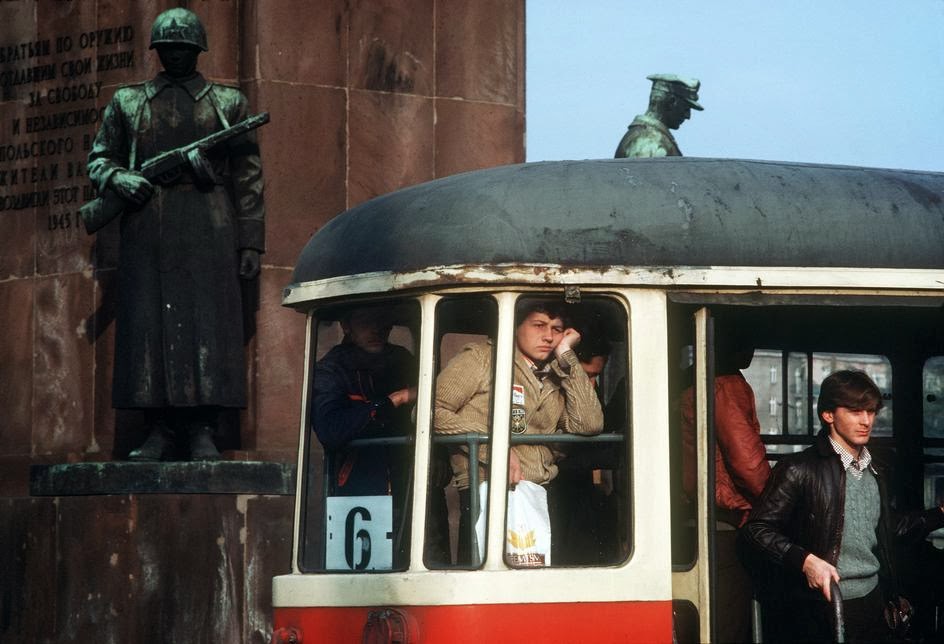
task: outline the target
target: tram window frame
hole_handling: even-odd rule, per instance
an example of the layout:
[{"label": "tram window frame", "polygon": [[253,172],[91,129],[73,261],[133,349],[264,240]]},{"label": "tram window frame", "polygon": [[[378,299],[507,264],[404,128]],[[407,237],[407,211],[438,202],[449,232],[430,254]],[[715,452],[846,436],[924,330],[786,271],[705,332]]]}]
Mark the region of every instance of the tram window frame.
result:
[{"label": "tram window frame", "polygon": [[[944,440],[944,356],[931,356],[926,359],[922,368],[923,429],[922,434],[925,439]],[[934,413],[932,406],[936,403],[940,404],[940,412]],[[931,416],[935,417],[933,421],[929,422]]]},{"label": "tram window frame", "polygon": [[[569,464],[566,457],[555,460],[557,474],[547,485],[552,542],[551,567],[586,567],[619,565],[627,561],[632,551],[632,502],[630,445],[632,436],[630,387],[631,341],[629,334],[631,312],[625,300],[615,295],[603,293],[586,293],[577,302],[567,303],[563,292],[522,292],[515,301],[515,332],[523,321],[522,310],[534,303],[559,303],[567,324],[583,330],[586,350],[592,342],[589,332],[603,335],[610,345],[608,357],[596,385],[602,393],[599,401],[605,421],[601,435],[587,437],[576,434],[567,435],[566,442],[558,440],[553,450],[563,453],[565,449],[572,449],[573,462]],[[609,503],[610,509],[595,507],[597,524],[589,539],[578,540],[577,554],[562,545],[562,534],[567,527],[578,523],[570,514],[565,522],[557,503],[566,504],[563,490],[573,491],[581,473],[590,475],[590,487],[583,481],[585,491],[597,496],[592,503],[578,504],[577,508],[584,509]],[[581,460],[603,462],[616,455],[611,468],[580,466]],[[511,568],[529,568],[529,564],[517,565],[511,561],[506,547],[502,560]],[[508,413],[510,428],[517,404],[513,395]],[[595,351],[582,351],[579,343],[574,348],[579,359]],[[619,423],[619,432],[611,431],[607,424]],[[511,447],[516,444],[515,432],[512,428]],[[618,442],[606,435],[619,434]],[[524,391],[513,388],[513,392],[524,396]],[[599,524],[609,518],[609,526]],[[548,364],[555,359],[552,351]],[[576,532],[570,531],[568,537],[573,538]],[[506,534],[509,529],[506,511]],[[562,437],[559,430],[552,436]],[[516,345],[514,355],[520,352]],[[573,448],[565,447],[576,442]],[[610,534],[604,534],[608,526]]]},{"label": "tram window frame", "polygon": [[[473,478],[478,479],[480,469],[488,476],[492,456],[490,439],[492,435],[496,366],[494,345],[499,321],[498,305],[494,297],[485,292],[445,296],[436,303],[435,312],[433,402],[431,410],[431,445],[430,464],[435,463],[437,446],[444,446],[450,454],[448,468],[449,482],[443,487],[448,519],[448,562],[433,559],[431,545],[444,536],[435,534],[438,525],[431,520],[432,502],[427,503],[427,528],[425,539],[424,563],[430,570],[449,569],[477,569],[484,563],[474,556],[474,541],[470,532],[474,527],[469,516],[463,520],[464,505],[468,507],[468,512],[474,511],[476,502],[471,496],[471,490],[465,493],[457,487],[452,461],[460,447],[454,447],[464,434],[446,434],[436,430],[437,398],[439,379],[447,365],[468,346],[487,342],[492,343],[489,393],[486,405],[488,432],[479,449],[481,454],[484,450],[486,461],[476,470]],[[437,492],[437,481],[431,472],[428,485],[428,498],[432,500]],[[467,315],[461,315],[462,310],[446,315],[451,307],[466,307]],[[462,535],[461,531],[468,531],[468,545]],[[461,560],[466,554],[463,550],[468,550],[468,561]],[[447,348],[446,336],[453,336]]]},{"label": "tram window frame", "polygon": [[[622,481],[623,488],[621,513],[616,520],[614,540],[618,547],[618,556],[603,562],[593,562],[592,565],[616,565],[628,559],[632,543],[631,532],[630,473],[632,468],[629,455],[631,422],[629,394],[631,384],[628,369],[630,362],[629,323],[628,304],[617,296],[609,294],[590,296],[591,301],[605,301],[610,311],[618,313],[618,319],[608,326],[618,330],[614,336],[621,341],[621,346],[611,351],[611,359],[606,366],[601,382],[610,399],[616,399],[621,387],[625,411],[621,426],[623,432],[620,438],[620,461],[624,470],[616,484]],[[497,346],[499,317],[497,308],[498,292],[492,292],[488,295],[476,293],[444,296],[436,305],[434,339],[435,371],[434,390],[438,389],[438,380],[448,362],[443,354],[443,339],[451,330],[444,325],[443,307],[459,301],[474,302],[476,298],[483,299],[488,297],[489,307],[494,307],[493,328],[483,335],[489,337],[493,343],[488,425],[490,432],[494,427],[494,390],[497,377]],[[453,525],[458,522],[458,501],[453,498],[450,502],[450,523],[453,527],[450,543],[451,563],[443,566],[425,557],[424,562],[429,569],[478,569],[490,555],[485,551],[481,561],[470,552],[467,558],[461,557],[457,545],[458,534]],[[528,292],[515,294],[516,304],[523,299],[547,300],[564,302],[564,291],[541,293]],[[489,452],[487,466],[484,470],[485,477],[490,477],[495,455]],[[436,444],[436,404],[432,410],[433,441],[432,446]],[[485,525],[486,544],[491,526]],[[482,511],[488,516],[483,503]],[[427,531],[427,540],[432,535]],[[456,484],[454,479],[449,486]]]},{"label": "tram window frame", "polygon": [[[418,355],[421,319],[421,308],[415,297],[398,297],[375,300],[361,300],[345,302],[313,311],[310,318],[309,366],[307,376],[309,385],[304,414],[304,449],[301,475],[303,479],[299,531],[298,569],[303,573],[370,574],[404,571],[409,567],[411,558],[409,532],[412,518],[408,503],[412,496],[415,435],[416,431],[415,414],[407,422],[409,429],[403,440],[403,471],[407,481],[398,510],[396,502],[391,495],[391,507],[394,513],[391,535],[391,567],[359,569],[352,563],[350,568],[328,567],[327,504],[326,450],[317,436],[314,427],[315,375],[319,362],[345,339],[340,322],[345,312],[362,307],[372,307],[398,317],[389,334],[389,343],[401,346],[410,353],[415,372],[412,387],[418,386]],[[373,528],[368,528],[366,536],[358,537],[362,550],[358,563],[368,563],[363,552]],[[356,518],[361,534],[368,518],[361,512]],[[397,533],[402,545],[398,553],[396,544]],[[376,441],[377,437],[358,437],[357,441],[366,438]],[[414,402],[400,415],[408,413]]]}]

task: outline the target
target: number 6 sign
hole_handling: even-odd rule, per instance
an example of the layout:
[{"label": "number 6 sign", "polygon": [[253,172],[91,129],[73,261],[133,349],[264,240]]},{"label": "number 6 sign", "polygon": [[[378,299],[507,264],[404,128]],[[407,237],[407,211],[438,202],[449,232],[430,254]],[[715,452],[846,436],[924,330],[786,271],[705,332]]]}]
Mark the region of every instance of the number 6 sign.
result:
[{"label": "number 6 sign", "polygon": [[327,497],[326,502],[326,568],[330,570],[390,570],[392,566],[392,501],[390,496],[354,496],[348,497]]}]

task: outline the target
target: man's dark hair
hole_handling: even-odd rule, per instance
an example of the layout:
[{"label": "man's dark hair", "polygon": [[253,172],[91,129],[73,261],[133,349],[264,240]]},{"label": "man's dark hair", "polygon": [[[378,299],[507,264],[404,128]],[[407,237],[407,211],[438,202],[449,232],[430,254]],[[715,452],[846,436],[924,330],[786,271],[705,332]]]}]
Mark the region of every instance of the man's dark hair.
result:
[{"label": "man's dark hair", "polygon": [[611,345],[605,337],[597,336],[584,337],[582,334],[580,342],[574,349],[579,361],[584,363],[588,363],[595,357],[600,356],[608,358],[611,352]]},{"label": "man's dark hair", "polygon": [[587,320],[575,322],[575,326],[581,335],[580,342],[574,349],[578,359],[580,362],[587,363],[593,358],[597,356],[608,358],[611,352],[611,345],[600,325],[594,318]]},{"label": "man's dark hair", "polygon": [[843,407],[853,410],[866,410],[879,411],[883,406],[883,400],[881,391],[871,378],[864,372],[856,370],[840,370],[831,374],[822,382],[817,403],[817,414],[820,418],[824,429],[828,429],[828,425],[822,419],[822,412],[827,411],[834,411],[839,407]]},{"label": "man's dark hair", "polygon": [[552,319],[559,318],[564,320],[565,326],[569,326],[569,321],[565,315],[564,306],[560,303],[552,301],[536,300],[528,300],[519,304],[516,311],[515,322],[516,327],[520,325],[525,319],[533,313],[543,313]]}]

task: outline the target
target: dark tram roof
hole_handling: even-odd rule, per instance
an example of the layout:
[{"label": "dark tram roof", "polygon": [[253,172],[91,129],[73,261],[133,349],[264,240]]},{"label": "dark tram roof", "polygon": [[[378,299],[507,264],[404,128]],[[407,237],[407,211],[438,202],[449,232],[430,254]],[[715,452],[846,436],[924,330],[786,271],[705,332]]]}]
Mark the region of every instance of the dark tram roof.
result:
[{"label": "dark tram roof", "polygon": [[294,283],[378,271],[406,272],[432,266],[511,263],[558,263],[573,267],[644,266],[782,266],[944,268],[944,173],[756,161],[686,158],[669,158],[543,162],[499,167],[447,177],[404,189],[364,202],[333,219],[310,240],[297,262]]}]

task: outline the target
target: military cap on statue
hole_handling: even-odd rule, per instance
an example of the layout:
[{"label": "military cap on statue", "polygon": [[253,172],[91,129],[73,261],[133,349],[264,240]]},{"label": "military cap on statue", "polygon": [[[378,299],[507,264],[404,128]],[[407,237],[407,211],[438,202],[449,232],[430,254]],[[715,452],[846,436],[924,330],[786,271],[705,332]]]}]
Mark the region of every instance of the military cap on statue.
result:
[{"label": "military cap on statue", "polygon": [[693,109],[700,110],[704,109],[698,102],[698,91],[700,87],[700,81],[696,79],[682,77],[672,74],[654,74],[646,77],[653,82],[653,90],[660,90],[680,97],[686,100]]}]

